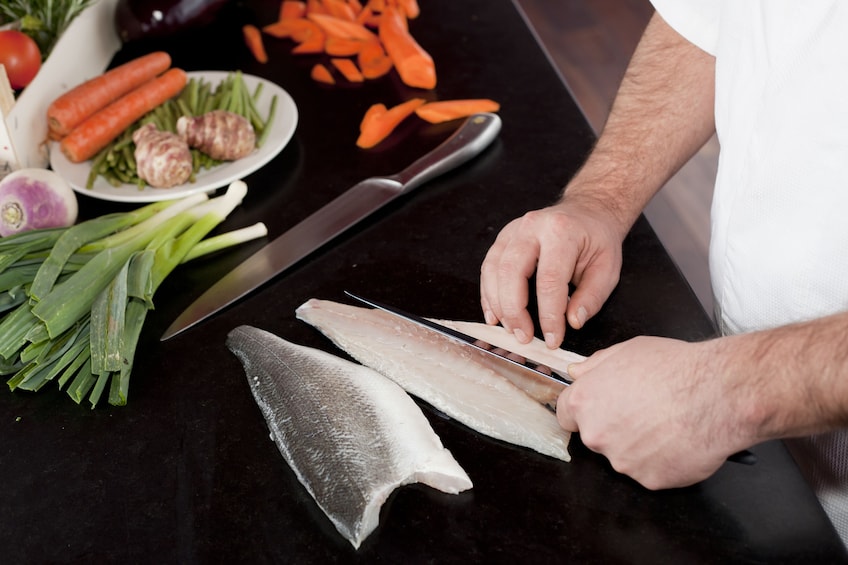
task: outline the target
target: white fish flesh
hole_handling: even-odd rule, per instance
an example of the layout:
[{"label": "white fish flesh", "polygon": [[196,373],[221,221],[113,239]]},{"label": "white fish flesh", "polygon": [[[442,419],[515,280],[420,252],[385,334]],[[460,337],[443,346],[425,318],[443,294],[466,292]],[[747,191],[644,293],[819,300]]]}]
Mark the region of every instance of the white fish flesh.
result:
[{"label": "white fish flesh", "polygon": [[[545,365],[562,374],[567,374],[569,364],[584,360],[585,356],[562,349],[549,349],[543,341],[535,337],[528,344],[522,344],[509,332],[501,326],[495,326],[476,322],[432,319],[436,322],[503,349]],[[487,360],[494,369],[538,401],[555,409],[557,398],[565,386],[537,374],[503,362],[493,357],[484,355],[481,360],[484,364]]]},{"label": "white fish flesh", "polygon": [[419,482],[444,492],[453,494],[472,488],[471,479],[443,445],[419,407],[401,387],[372,369],[325,352],[292,343],[263,330],[241,325],[228,334],[227,346],[242,362],[252,392],[278,448],[305,488],[343,536],[356,548],[378,526],[381,505],[398,486]]},{"label": "white fish flesh", "polygon": [[[449,416],[477,431],[493,438],[532,449],[540,453],[566,461],[571,460],[567,449],[571,434],[559,426],[554,412],[532,397],[504,375],[509,371],[523,371],[480,351],[382,311],[311,298],[297,309],[297,317],[315,327],[356,360],[395,381],[409,393],[429,403]],[[562,386],[551,382],[554,387]]]}]

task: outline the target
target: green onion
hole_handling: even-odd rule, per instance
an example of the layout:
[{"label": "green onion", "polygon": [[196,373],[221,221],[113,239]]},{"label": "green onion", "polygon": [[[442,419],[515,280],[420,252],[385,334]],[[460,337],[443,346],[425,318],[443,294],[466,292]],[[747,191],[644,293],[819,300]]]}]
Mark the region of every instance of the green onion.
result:
[{"label": "green onion", "polygon": [[246,184],[236,180],[223,195],[210,199],[205,193],[149,205],[132,212],[102,216],[62,230],[32,232],[15,240],[22,251],[0,240],[0,369],[0,374],[8,375],[7,384],[11,390],[37,391],[53,380],[78,404],[87,398],[93,409],[108,390],[108,402],[113,405],[126,405],[136,346],[148,311],[153,308],[153,296],[163,281],[178,265],[191,259],[265,235],[267,231],[262,225],[206,238],[241,202],[246,194]]}]

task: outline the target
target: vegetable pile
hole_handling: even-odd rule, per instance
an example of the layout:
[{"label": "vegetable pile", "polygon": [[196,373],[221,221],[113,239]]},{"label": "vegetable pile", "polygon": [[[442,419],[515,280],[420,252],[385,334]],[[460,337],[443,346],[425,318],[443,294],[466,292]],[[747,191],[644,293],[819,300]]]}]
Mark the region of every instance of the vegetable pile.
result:
[{"label": "vegetable pile", "polygon": [[263,224],[211,237],[205,237],[243,200],[247,185],[236,180],[224,195],[210,199],[204,192],[181,199],[154,203],[130,212],[108,214],[67,228],[34,230],[0,239],[0,375],[11,375],[6,382],[11,390],[37,391],[53,380],[78,404],[87,398],[94,409],[108,387],[108,404],[126,405],[136,346],[148,311],[153,308],[152,297],[162,282],[180,263],[267,234]]},{"label": "vegetable pile", "polygon": [[[225,160],[243,157],[266,140],[276,109],[277,97],[272,97],[268,116],[261,116],[256,106],[262,87],[261,82],[251,94],[245,84],[241,72],[233,72],[217,85],[193,78],[189,79],[183,70],[171,67],[171,58],[167,53],[159,51],[139,57],[112,69],[77,86],[54,100],[47,110],[50,138],[59,141],[61,150],[72,163],[94,159],[86,186],[91,189],[99,175],[114,186],[133,184],[141,188],[149,185],[164,188],[193,181],[200,170],[213,167]],[[160,137],[167,143],[186,143],[185,153],[188,164],[188,174],[179,177],[179,181],[158,182],[151,179],[172,179],[174,175],[164,174],[154,166],[138,166],[134,133],[147,124],[154,124],[156,132],[167,132],[174,135]],[[229,136],[223,143],[249,139],[254,141],[250,147],[235,154],[217,153],[207,148],[221,146],[223,134]],[[203,138],[193,133],[201,126],[186,126],[185,131],[177,131],[180,118],[201,119],[206,131]],[[159,161],[168,162],[168,157],[148,144],[143,152],[151,160],[160,157]],[[215,131],[216,139],[208,138],[211,131]]]},{"label": "vegetable pile", "polygon": [[[417,0],[368,0],[364,4],[357,0],[281,0],[278,20],[259,28],[250,24],[243,27],[245,42],[258,62],[264,63],[269,61],[261,33],[296,43],[291,52],[296,55],[317,55],[323,57],[312,66],[309,76],[316,81],[330,86],[342,81],[348,84],[357,84],[382,77],[395,69],[402,82],[412,88],[431,90],[437,86],[436,67],[432,57],[416,40],[410,30],[409,21],[419,17],[420,9]],[[357,146],[365,149],[374,147],[390,135],[401,122],[413,114],[430,123],[437,123],[466,117],[479,112],[497,112],[500,104],[487,98],[460,99],[431,102],[416,97],[405,101],[390,109],[381,103],[374,104],[366,112],[361,123]]]}]

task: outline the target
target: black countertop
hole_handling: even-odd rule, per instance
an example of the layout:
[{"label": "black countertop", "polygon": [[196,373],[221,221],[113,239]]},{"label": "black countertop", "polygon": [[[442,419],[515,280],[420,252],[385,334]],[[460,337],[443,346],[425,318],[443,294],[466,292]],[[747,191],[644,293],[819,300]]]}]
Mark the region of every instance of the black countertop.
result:
[{"label": "black countertop", "polygon": [[[152,48],[166,48],[185,70],[241,70],[274,80],[294,97],[301,115],[291,144],[270,164],[246,178],[251,193],[223,227],[234,228],[264,220],[275,237],[363,177],[396,172],[447,137],[456,124],[433,126],[409,119],[386,144],[367,152],[354,147],[360,117],[374,101],[392,105],[417,94],[432,98],[490,97],[502,103],[503,129],[498,139],[480,158],[402,198],[218,316],[163,344],[157,340],[175,316],[209,285],[261,246],[261,241],[181,267],[160,288],[139,345],[127,407],[87,409],[54,390],[0,394],[0,475],[5,486],[0,516],[3,563],[84,562],[159,563],[420,562],[771,563],[846,562],[845,551],[822,510],[779,441],[754,448],[760,462],[753,466],[728,463],[705,482],[685,489],[651,492],[611,470],[605,459],[585,449],[575,436],[570,464],[486,438],[422,406],[443,441],[474,481],[473,490],[452,497],[417,484],[398,489],[384,506],[379,527],[356,553],[336,531],[297,481],[272,442],[237,359],[224,346],[226,334],[239,324],[251,324],[298,343],[340,353],[314,329],[295,319],[294,309],[311,297],[343,301],[348,288],[428,316],[480,321],[478,278],[480,262],[501,226],[521,213],[550,203],[593,145],[592,131],[510,0],[428,0],[411,27],[438,64],[439,84],[434,93],[407,89],[393,76],[359,86],[322,87],[308,77],[313,57],[289,55],[290,43],[266,38],[270,61],[263,65],[252,60],[241,39],[242,22],[269,23],[276,12],[276,1],[228,5],[216,24],[173,40],[124,47],[115,63]],[[640,218],[625,244],[622,281],[601,313],[582,330],[569,332],[564,347],[585,354],[641,333],[697,340],[713,336],[714,327],[645,220]],[[122,206],[82,197],[83,214],[90,217]]]}]

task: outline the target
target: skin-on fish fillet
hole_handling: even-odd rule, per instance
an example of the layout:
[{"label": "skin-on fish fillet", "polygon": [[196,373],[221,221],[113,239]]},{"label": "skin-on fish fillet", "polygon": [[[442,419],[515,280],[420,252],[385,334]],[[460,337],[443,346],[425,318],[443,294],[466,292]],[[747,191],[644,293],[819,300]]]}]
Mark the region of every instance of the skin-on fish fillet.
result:
[{"label": "skin-on fish fillet", "polygon": [[263,414],[276,445],[301,482],[341,534],[356,548],[378,525],[380,508],[394,489],[407,483],[420,482],[447,493],[454,494],[472,488],[471,480],[436,435],[420,408],[400,386],[369,368],[322,351],[291,343],[268,332],[248,326],[239,326],[228,334],[227,346],[242,362],[252,392]]},{"label": "skin-on fish fillet", "polygon": [[297,317],[315,327],[356,360],[390,378],[410,393],[480,433],[566,461],[571,461],[567,449],[571,435],[560,427],[553,412],[505,377],[503,373],[512,365],[505,361],[494,363],[489,355],[382,311],[312,298],[296,310]]}]

